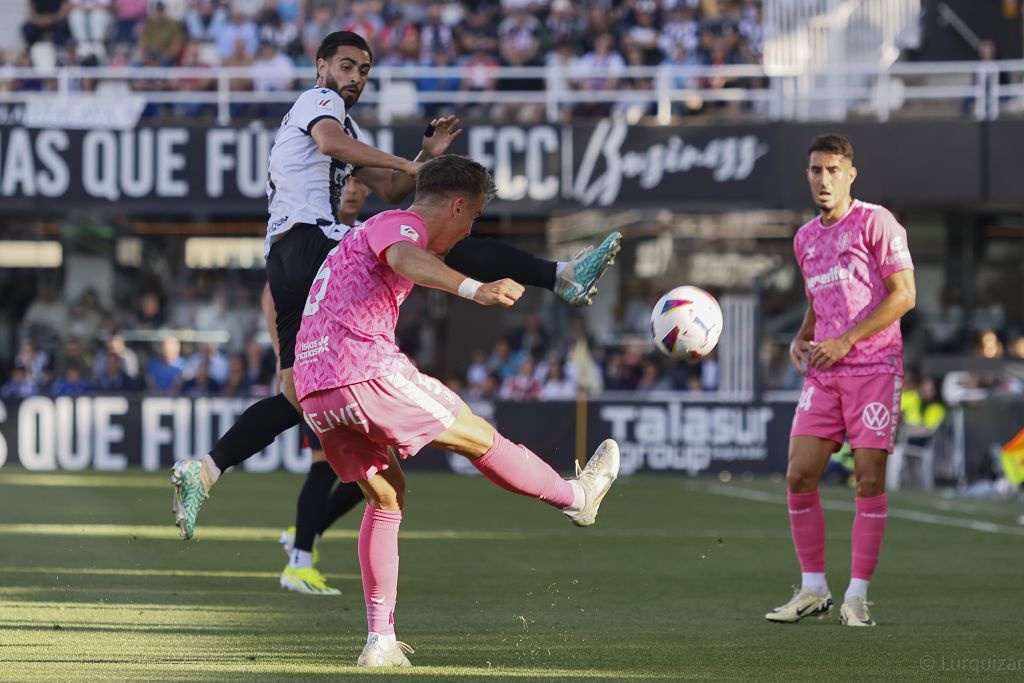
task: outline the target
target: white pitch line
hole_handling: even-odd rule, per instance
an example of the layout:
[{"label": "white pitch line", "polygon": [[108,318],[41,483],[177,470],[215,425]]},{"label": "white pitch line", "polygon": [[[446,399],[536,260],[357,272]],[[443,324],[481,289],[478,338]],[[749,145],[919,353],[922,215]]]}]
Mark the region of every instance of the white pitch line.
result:
[{"label": "white pitch line", "polygon": [[[981,532],[1019,536],[1024,536],[1024,528],[1015,527],[991,522],[890,507],[887,512],[889,516],[928,524],[968,529]],[[697,491],[778,505],[785,505],[787,499],[781,495],[739,487],[714,484],[710,485],[689,484],[687,488]],[[822,500],[822,508],[852,513],[856,510],[855,505],[843,502]]]}]

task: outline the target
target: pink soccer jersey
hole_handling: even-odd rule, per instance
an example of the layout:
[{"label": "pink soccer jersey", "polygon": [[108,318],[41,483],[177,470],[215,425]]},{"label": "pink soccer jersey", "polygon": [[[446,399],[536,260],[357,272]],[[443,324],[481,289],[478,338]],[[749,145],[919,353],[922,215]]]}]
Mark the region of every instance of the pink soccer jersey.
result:
[{"label": "pink soccer jersey", "polygon": [[[814,339],[819,342],[840,336],[868,316],[888,294],[884,279],[899,271],[914,269],[908,248],[906,231],[889,211],[881,206],[854,200],[847,214],[835,224],[825,227],[817,217],[798,229],[794,242],[795,255],[804,278],[806,293],[812,298],[816,320]],[[827,370],[808,367],[808,375],[859,376],[903,373],[902,339],[898,320],[884,330],[855,344],[844,359]]]},{"label": "pink soccer jersey", "polygon": [[409,362],[396,345],[395,332],[400,306],[415,284],[398,274],[384,261],[383,251],[402,240],[425,249],[428,237],[425,223],[416,213],[394,210],[380,213],[346,235],[330,253],[314,279],[304,310],[301,327],[297,337],[294,376],[297,395],[300,400],[314,392],[339,387],[385,376],[406,368]]}]

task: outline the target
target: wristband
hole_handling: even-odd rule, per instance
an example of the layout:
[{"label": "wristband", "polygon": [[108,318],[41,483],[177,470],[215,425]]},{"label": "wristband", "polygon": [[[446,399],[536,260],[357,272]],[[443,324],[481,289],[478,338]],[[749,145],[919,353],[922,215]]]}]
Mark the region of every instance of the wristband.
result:
[{"label": "wristband", "polygon": [[469,278],[465,278],[459,286],[457,291],[458,295],[469,300],[474,300],[477,292],[483,283],[479,281]]}]

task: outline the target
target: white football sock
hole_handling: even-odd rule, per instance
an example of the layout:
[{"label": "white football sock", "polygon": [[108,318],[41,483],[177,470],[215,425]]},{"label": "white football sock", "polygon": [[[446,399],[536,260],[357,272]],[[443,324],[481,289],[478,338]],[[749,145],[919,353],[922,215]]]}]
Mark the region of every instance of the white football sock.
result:
[{"label": "white football sock", "polygon": [[823,596],[828,594],[828,590],[825,573],[807,572],[802,572],[802,588],[808,590],[814,594]]},{"label": "white football sock", "polygon": [[556,264],[556,277],[560,277],[562,273],[567,266],[569,262],[561,261],[557,261]]},{"label": "white football sock", "polygon": [[370,632],[368,635],[368,643],[376,636],[378,643],[382,649],[387,651],[395,649],[397,646],[396,634],[391,634],[387,635]]},{"label": "white football sock", "polygon": [[580,512],[585,504],[585,493],[583,488],[579,481],[575,479],[571,479],[569,482],[573,491],[573,500],[570,505],[563,509],[565,512],[574,513]]},{"label": "white football sock", "polygon": [[201,470],[200,474],[202,483],[208,492],[220,477],[221,471],[209,454],[201,457]]},{"label": "white football sock", "polygon": [[290,556],[290,568],[295,569],[303,569],[312,568],[312,553],[308,551],[304,551],[299,549],[293,549]]},{"label": "white football sock", "polygon": [[851,578],[849,586],[844,596],[844,600],[848,600],[852,597],[860,597],[866,601],[868,588],[869,584],[869,580]]}]

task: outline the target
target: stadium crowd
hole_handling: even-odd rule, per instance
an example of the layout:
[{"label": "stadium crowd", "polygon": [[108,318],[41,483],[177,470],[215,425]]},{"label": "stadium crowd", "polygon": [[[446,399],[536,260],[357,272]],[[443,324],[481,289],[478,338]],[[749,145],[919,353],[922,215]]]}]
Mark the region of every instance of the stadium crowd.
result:
[{"label": "stadium crowd", "polygon": [[[5,45],[0,64],[48,69],[58,65],[181,66],[209,69],[209,75],[173,80],[139,80],[129,85],[136,90],[212,91],[218,66],[251,67],[251,77],[233,80],[235,90],[288,91],[309,85],[292,79],[292,68],[311,66],[320,39],[333,30],[351,30],[365,36],[375,51],[375,65],[463,66],[462,78],[418,78],[419,91],[475,91],[544,89],[544,81],[498,80],[492,70],[498,66],[562,65],[568,69],[598,67],[606,74],[598,79],[581,71],[562,85],[578,89],[650,89],[650,80],[622,77],[625,66],[756,64],[762,60],[761,0],[583,0],[517,0],[421,3],[404,0],[29,0],[27,20],[22,27],[24,46]],[[55,87],[55,80],[3,78],[6,90],[43,90]],[[695,83],[678,78],[675,87],[724,88],[736,82],[716,77]],[[93,90],[97,83],[87,78],[72,84],[78,90]],[[206,110],[195,104],[176,114],[198,115]]]}]

